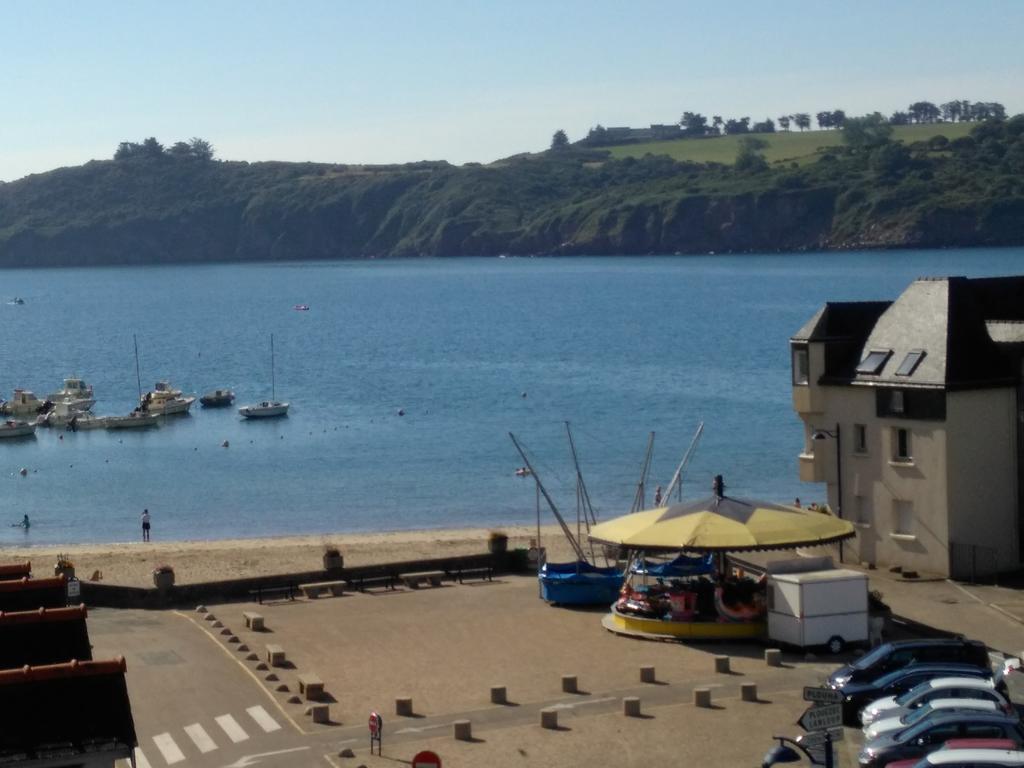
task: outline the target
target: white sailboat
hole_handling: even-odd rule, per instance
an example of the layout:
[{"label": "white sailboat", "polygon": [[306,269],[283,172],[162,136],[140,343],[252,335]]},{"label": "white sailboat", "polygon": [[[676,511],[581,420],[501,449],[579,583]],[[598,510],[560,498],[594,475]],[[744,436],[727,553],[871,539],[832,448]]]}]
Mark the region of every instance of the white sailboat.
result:
[{"label": "white sailboat", "polygon": [[[128,414],[123,416],[109,416],[104,419],[104,426],[108,429],[129,429],[153,427],[158,425],[159,414],[146,412],[138,407]],[[137,340],[133,334],[137,380],[137,384],[140,400],[142,399],[138,357]]]},{"label": "white sailboat", "polygon": [[273,334],[271,334],[271,366],[272,388],[272,398],[252,405],[247,405],[239,408],[239,413],[245,418],[251,419],[280,417],[288,414],[289,403],[276,401],[276,390],[275,367]]}]

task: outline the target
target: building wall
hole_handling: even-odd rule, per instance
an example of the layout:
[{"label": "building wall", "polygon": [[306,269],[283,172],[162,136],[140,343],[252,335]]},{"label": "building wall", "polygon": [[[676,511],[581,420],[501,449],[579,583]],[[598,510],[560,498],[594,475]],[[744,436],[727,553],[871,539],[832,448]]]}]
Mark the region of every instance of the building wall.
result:
[{"label": "building wall", "polygon": [[[802,476],[825,482],[828,504],[857,526],[858,538],[843,544],[843,559],[847,562],[866,562],[881,567],[901,566],[905,570],[944,574],[948,573],[949,557],[948,543],[946,426],[944,422],[877,418],[875,392],[873,387],[811,385],[810,399],[821,402],[820,410],[801,413],[805,430],[805,450],[800,459]],[[812,428],[834,430],[838,423],[840,430],[843,505],[839,505],[835,438],[811,440]],[[902,428],[909,430],[912,456],[910,461],[894,461],[895,430]],[[855,443],[857,423],[866,426],[866,451],[858,454]]]},{"label": "building wall", "polygon": [[1016,567],[1020,561],[1017,507],[1017,448],[1015,423],[1016,393],[1013,388],[950,392],[947,397],[947,416],[949,468],[950,539],[962,545],[976,545],[987,549],[978,551],[977,556],[991,556],[990,549],[996,553],[998,567],[1003,570]]}]

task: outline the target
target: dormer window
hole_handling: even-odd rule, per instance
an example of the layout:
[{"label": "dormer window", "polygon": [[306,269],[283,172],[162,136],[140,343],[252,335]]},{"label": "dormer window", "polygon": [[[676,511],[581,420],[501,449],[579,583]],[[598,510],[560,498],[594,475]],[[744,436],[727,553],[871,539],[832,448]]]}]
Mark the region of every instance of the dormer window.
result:
[{"label": "dormer window", "polygon": [[897,376],[911,376],[921,361],[925,357],[926,351],[919,349],[909,351],[894,374]]},{"label": "dormer window", "polygon": [[875,375],[879,374],[892,354],[892,350],[870,350],[856,367],[857,374]]}]

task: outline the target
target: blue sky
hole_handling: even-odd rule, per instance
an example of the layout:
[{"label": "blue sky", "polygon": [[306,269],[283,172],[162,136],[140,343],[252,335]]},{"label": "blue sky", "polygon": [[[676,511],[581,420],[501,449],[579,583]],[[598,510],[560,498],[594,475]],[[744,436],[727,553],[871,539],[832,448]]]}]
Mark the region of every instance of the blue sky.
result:
[{"label": "blue sky", "polygon": [[758,119],[841,107],[851,114],[904,108],[911,100],[997,100],[1013,112],[1024,111],[1024,59],[1018,52],[1024,17],[1022,0],[967,2],[904,0],[730,2],[479,1],[287,2],[244,0],[133,2],[6,0],[0,6],[0,181],[111,155],[119,142],[154,136],[166,144],[199,135],[213,143],[219,158],[242,160],[308,160],[330,162],[400,162],[427,159],[487,162],[516,152],[543,150],[558,127],[577,139],[593,125],[640,125],[677,120],[684,110]]}]

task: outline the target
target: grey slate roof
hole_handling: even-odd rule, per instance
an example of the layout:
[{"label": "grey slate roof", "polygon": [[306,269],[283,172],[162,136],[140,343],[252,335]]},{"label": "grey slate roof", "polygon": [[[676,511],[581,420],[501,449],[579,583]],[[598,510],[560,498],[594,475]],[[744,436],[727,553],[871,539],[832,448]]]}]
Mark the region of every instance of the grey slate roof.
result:
[{"label": "grey slate roof", "polygon": [[[1024,333],[1024,276],[1017,277],[970,279],[964,277],[924,278],[915,281],[893,302],[826,304],[793,338],[793,342],[826,341],[826,369],[821,382],[957,389],[999,385],[1016,381]],[[857,364],[871,351],[887,351],[891,353],[877,374],[856,372]],[[909,352],[922,349],[925,354],[909,376],[896,374]]]}]

